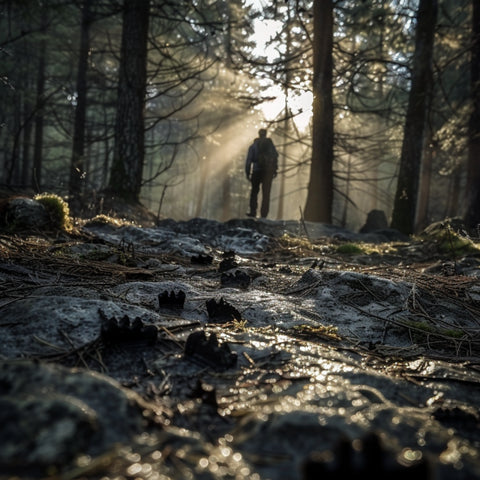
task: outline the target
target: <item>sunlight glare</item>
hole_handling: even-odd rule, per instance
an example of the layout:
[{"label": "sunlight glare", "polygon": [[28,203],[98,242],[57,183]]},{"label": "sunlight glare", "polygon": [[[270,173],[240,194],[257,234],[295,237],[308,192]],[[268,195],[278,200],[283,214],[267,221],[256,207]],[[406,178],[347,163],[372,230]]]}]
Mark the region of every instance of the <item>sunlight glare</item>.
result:
[{"label": "sunlight glare", "polygon": [[263,101],[258,107],[267,122],[273,121],[281,114],[285,107],[285,96],[281,86],[274,84],[266,88],[264,92],[264,97],[269,98],[273,98],[273,100]]},{"label": "sunlight glare", "polygon": [[[300,93],[296,92],[289,95],[288,100],[288,107],[292,114],[296,126],[300,132],[305,132],[309,127],[312,114],[312,108],[313,96],[311,91],[305,91]],[[274,97],[273,100],[266,101],[257,107],[262,114],[266,122],[270,122],[282,116],[285,109],[285,96],[282,87],[278,85],[273,85],[266,88],[265,93],[265,97]]]},{"label": "sunlight glare", "polygon": [[[254,19],[254,32],[251,38],[255,43],[255,47],[253,53],[258,56],[264,56],[269,62],[275,60],[284,46],[279,44],[267,45],[279,32],[283,26],[283,22],[277,20],[267,19]],[[271,122],[282,116],[285,109],[285,94],[283,88],[280,84],[273,84],[271,80],[265,79],[259,83],[264,86],[264,98],[274,98],[264,102],[256,108],[263,114],[265,122]],[[300,93],[298,91],[289,95],[288,102],[288,107],[294,116],[294,121],[297,128],[302,132],[306,131],[310,124],[310,120],[312,115],[312,105],[313,97],[311,91],[304,91]],[[253,0],[249,2],[257,8],[262,8],[262,2],[258,0]]]},{"label": "sunlight glare", "polygon": [[294,121],[298,129],[302,132],[306,131],[309,127],[312,116],[313,95],[311,91],[305,91],[298,94],[294,95],[289,98],[289,105],[292,112],[295,116]]},{"label": "sunlight glare", "polygon": [[282,22],[277,20],[267,19],[255,19],[253,24],[254,32],[252,38],[256,45],[252,53],[257,56],[265,56],[267,60],[271,61],[278,56],[278,45],[268,45],[269,42],[278,34],[282,27]]}]

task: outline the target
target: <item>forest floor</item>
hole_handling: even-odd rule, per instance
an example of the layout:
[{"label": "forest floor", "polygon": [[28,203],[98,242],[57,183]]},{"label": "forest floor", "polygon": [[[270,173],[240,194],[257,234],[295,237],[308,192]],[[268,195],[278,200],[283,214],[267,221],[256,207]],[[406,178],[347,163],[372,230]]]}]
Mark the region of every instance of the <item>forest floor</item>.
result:
[{"label": "forest floor", "polygon": [[361,475],[445,479],[468,479],[480,477],[480,251],[475,239],[446,225],[434,225],[421,236],[405,239],[390,231],[364,235],[323,224],[242,219],[222,223],[203,219],[180,222],[169,220],[143,225],[132,216],[81,221],[71,233],[38,231],[0,232],[0,468],[0,478],[103,479],[107,478],[301,480]]}]

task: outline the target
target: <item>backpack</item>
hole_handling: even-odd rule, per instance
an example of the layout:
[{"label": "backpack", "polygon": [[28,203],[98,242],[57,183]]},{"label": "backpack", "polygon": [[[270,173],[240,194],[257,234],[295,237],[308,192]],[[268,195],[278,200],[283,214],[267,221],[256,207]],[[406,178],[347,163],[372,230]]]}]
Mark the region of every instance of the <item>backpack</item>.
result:
[{"label": "backpack", "polygon": [[273,144],[270,138],[259,138],[257,141],[257,157],[256,161],[258,166],[260,170],[264,171],[269,170],[275,170],[275,156],[273,150]]}]

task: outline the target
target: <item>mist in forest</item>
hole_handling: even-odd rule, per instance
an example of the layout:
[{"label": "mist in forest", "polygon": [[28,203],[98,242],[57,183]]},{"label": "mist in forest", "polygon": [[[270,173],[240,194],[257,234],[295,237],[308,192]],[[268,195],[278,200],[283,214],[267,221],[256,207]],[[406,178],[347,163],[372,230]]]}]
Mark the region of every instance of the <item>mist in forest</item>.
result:
[{"label": "mist in forest", "polygon": [[[169,2],[107,3],[62,1],[52,9],[35,1],[2,5],[0,52],[2,59],[0,153],[2,186],[54,192],[74,203],[80,212],[94,212],[103,196],[112,194],[145,205],[161,218],[185,219],[201,217],[223,221],[246,216],[251,186],[244,173],[247,150],[261,128],[266,128],[279,153],[279,170],[272,186],[269,219],[301,219],[311,192],[317,193],[312,217],[322,202],[333,198],[328,218],[337,225],[358,230],[371,209],[383,210],[389,222],[402,199],[402,185],[413,186],[409,201],[416,204],[417,229],[446,216],[463,215],[478,190],[475,144],[475,109],[477,94],[469,58],[476,58],[470,28],[475,1],[448,2],[436,11],[432,2],[411,5],[407,2],[341,2],[343,7],[311,2],[186,2],[177,7]],[[331,89],[323,90],[319,109],[331,101],[332,111],[315,112],[315,46],[329,46],[321,55],[331,55]],[[324,114],[333,125],[332,158],[317,149],[313,130],[328,136]],[[416,25],[432,25],[428,52],[417,39]],[[409,114],[415,84],[417,99],[427,99],[421,110]],[[332,18],[331,35],[316,22]],[[332,175],[331,186],[318,187],[323,175]],[[420,82],[412,81],[421,66],[428,66]],[[414,159],[408,147],[415,141]]]},{"label": "mist in forest", "polygon": [[[165,217],[183,220],[195,217],[212,218],[220,221],[244,217],[247,211],[250,193],[250,184],[245,175],[245,165],[248,149],[258,134],[259,128],[267,128],[267,134],[273,141],[280,155],[278,176],[274,180],[272,187],[269,219],[299,219],[305,200],[310,150],[308,146],[300,144],[296,139],[294,130],[301,130],[301,135],[307,139],[310,130],[311,106],[297,104],[297,111],[306,112],[289,120],[290,133],[284,131],[285,123],[282,119],[285,102],[285,97],[281,89],[264,87],[241,73],[222,66],[216,75],[214,84],[203,92],[199,100],[183,113],[184,118],[194,117],[201,111],[204,123],[199,125],[199,138],[179,147],[174,164],[162,177],[142,189],[142,201],[153,211]],[[246,89],[250,94],[261,95],[268,99],[254,106],[234,105],[232,95],[236,88]],[[164,152],[159,151],[149,159],[151,171],[155,171],[164,159]]]},{"label": "mist in forest", "polygon": [[[164,203],[161,207],[161,215],[182,220],[194,217],[212,218],[223,221],[233,218],[243,218],[247,212],[250,193],[250,184],[245,175],[245,164],[248,148],[258,135],[258,130],[265,124],[259,120],[255,121],[255,114],[251,120],[247,113],[244,118],[240,118],[234,123],[219,127],[217,131],[208,136],[203,140],[194,154],[190,151],[190,155],[195,156],[194,164],[186,159],[178,163],[172,186],[166,189]],[[282,138],[269,130],[269,134],[280,153],[280,166],[278,176],[274,179],[272,187],[269,219],[299,219],[301,209],[305,201],[306,187],[308,180],[308,164],[297,165],[296,159],[302,157],[302,149],[295,145],[290,147],[287,160],[282,155]],[[146,201],[150,198],[161,199],[163,186],[151,189],[146,187]],[[284,182],[283,213],[278,217],[281,182]],[[154,211],[160,206],[152,202],[149,207]]]}]

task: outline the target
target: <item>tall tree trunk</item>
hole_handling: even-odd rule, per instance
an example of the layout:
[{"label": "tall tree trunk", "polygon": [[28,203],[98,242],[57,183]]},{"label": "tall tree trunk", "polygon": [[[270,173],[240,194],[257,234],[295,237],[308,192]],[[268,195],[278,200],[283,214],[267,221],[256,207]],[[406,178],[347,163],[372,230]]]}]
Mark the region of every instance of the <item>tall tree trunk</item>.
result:
[{"label": "tall tree trunk", "polygon": [[108,134],[109,130],[108,123],[109,125],[109,118],[107,113],[104,108],[104,123],[102,128],[104,129],[103,138],[104,138],[103,142],[104,146],[104,156],[102,164],[102,171],[101,183],[100,185],[102,191],[107,187],[108,183],[108,178],[110,167],[110,149],[111,151],[109,136]]},{"label": "tall tree trunk", "polygon": [[201,158],[199,166],[200,171],[199,174],[197,199],[196,204],[194,216],[197,217],[202,217],[202,211],[205,215],[204,209],[205,195],[208,174],[210,170],[210,156],[208,155]]},{"label": "tall tree trunk", "polygon": [[78,208],[81,202],[82,184],[85,175],[84,154],[87,92],[87,75],[89,48],[89,34],[91,22],[91,15],[90,10],[91,4],[91,0],[84,0],[83,4],[82,13],[81,34],[76,88],[77,92],[77,103],[75,113],[72,155],[70,169],[69,193],[71,205],[74,211]]},{"label": "tall tree trunk", "polygon": [[36,105],[34,145],[33,156],[32,181],[33,188],[38,192],[40,192],[42,188],[42,172],[43,150],[43,138],[44,116],[45,77],[46,61],[46,39],[44,35],[40,42],[39,53],[39,60],[37,78]]},{"label": "tall tree trunk", "polygon": [[[389,154],[387,149],[382,148],[378,159],[374,167],[375,176],[373,179],[373,183],[371,197],[371,207],[369,211],[379,209],[379,202],[381,188],[382,166],[383,162],[388,162],[388,158]],[[378,43],[378,58],[383,59],[386,51],[390,47],[385,44],[385,16],[383,15],[378,17],[379,27],[380,31],[379,33],[380,37]],[[379,102],[385,102],[384,93],[385,95],[385,82],[386,78],[384,73],[378,73],[379,79],[378,98]],[[385,11],[385,6],[386,0],[381,0],[380,7],[381,11]],[[388,140],[383,133],[378,141],[388,142]],[[380,118],[384,121],[389,121],[383,114]],[[384,209],[383,204],[380,209]]]},{"label": "tall tree trunk", "polygon": [[472,38],[471,61],[471,97],[472,107],[469,125],[468,152],[466,199],[467,209],[465,215],[465,222],[468,227],[473,228],[477,228],[480,223],[480,5],[478,0],[472,0]]},{"label": "tall tree trunk", "polygon": [[286,179],[287,156],[288,152],[289,111],[288,104],[288,87],[286,87],[285,92],[285,108],[284,112],[285,117],[283,123],[283,142],[280,166],[279,183],[278,203],[277,212],[277,219],[281,221],[284,217],[284,205],[285,201]]},{"label": "tall tree trunk", "polygon": [[424,140],[424,133],[427,115],[428,100],[432,81],[432,61],[434,46],[434,37],[437,12],[437,0],[420,0],[417,16],[415,47],[413,61],[411,86],[404,130],[404,134],[397,186],[393,209],[391,226],[406,234],[414,233],[420,170]]},{"label": "tall tree trunk", "polygon": [[333,0],[315,0],[313,7],[314,36],[313,55],[313,98],[312,155],[310,177],[304,215],[306,220],[327,223],[331,223],[332,219],[333,191],[333,106],[332,91],[333,61],[332,57],[333,37]]},{"label": "tall tree trunk", "polygon": [[145,103],[147,47],[149,12],[149,0],[125,0],[124,5],[123,25],[119,73],[119,81],[114,152],[111,171],[109,191],[129,202],[138,203],[141,188],[144,158],[144,107]]},{"label": "tall tree trunk", "polygon": [[428,128],[428,132],[425,139],[423,160],[422,158],[418,195],[417,212],[416,216],[415,231],[419,231],[425,228],[429,222],[429,215],[428,217],[431,180],[432,176],[432,167],[434,155],[434,151],[431,146],[432,136],[431,128]]},{"label": "tall tree trunk", "polygon": [[[24,100],[23,111],[24,118],[23,145],[21,175],[21,183],[24,187],[28,185],[30,178],[31,158],[30,153],[31,153],[32,129],[32,105],[30,99],[30,95],[27,93]],[[27,79],[27,85],[30,85],[29,77]],[[28,88],[29,93],[30,88]]]},{"label": "tall tree trunk", "polygon": [[277,213],[277,219],[282,220],[284,216],[284,209],[286,182],[286,172],[288,149],[289,118],[290,114],[289,103],[290,83],[291,79],[290,62],[291,38],[291,15],[290,6],[287,1],[286,37],[284,59],[285,75],[284,79],[285,83],[283,91],[284,95],[284,110],[283,133],[283,143],[280,168],[280,172],[278,180],[279,184],[278,204]]},{"label": "tall tree trunk", "polygon": [[7,170],[7,175],[6,184],[11,185],[17,183],[19,170],[19,155],[21,143],[22,131],[22,121],[20,113],[21,109],[22,99],[21,93],[17,91],[14,96],[14,103],[15,105],[13,117],[13,128],[14,132],[13,137],[13,141],[10,155],[10,159]]},{"label": "tall tree trunk", "polygon": [[348,209],[350,193],[351,179],[351,166],[352,162],[349,154],[347,162],[347,170],[345,176],[345,192],[344,205],[341,219],[340,224],[343,227],[345,227],[347,223]]},{"label": "tall tree trunk", "polygon": [[453,217],[458,215],[459,207],[460,200],[461,196],[460,192],[461,188],[462,168],[458,165],[451,174],[449,180],[448,184],[447,201],[446,203],[444,217]]},{"label": "tall tree trunk", "polygon": [[231,204],[232,194],[231,189],[232,185],[231,178],[228,172],[226,172],[223,182],[222,187],[222,202],[221,221],[225,222],[225,221],[229,220],[232,216],[231,211]]}]

